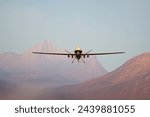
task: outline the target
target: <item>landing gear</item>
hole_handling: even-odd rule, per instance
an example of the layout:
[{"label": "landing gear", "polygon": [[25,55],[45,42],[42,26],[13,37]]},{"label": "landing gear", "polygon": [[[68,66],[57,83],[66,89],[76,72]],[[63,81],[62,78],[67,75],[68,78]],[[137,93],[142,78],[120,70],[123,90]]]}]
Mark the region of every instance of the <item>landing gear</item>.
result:
[{"label": "landing gear", "polygon": [[74,58],[72,62],[73,63],[74,62],[76,58]]},{"label": "landing gear", "polygon": [[[84,63],[86,62],[82,59],[84,58],[81,58],[82,62]],[[72,62],[73,64],[76,58],[74,58]],[[77,59],[78,61],[79,64],[79,59]]]},{"label": "landing gear", "polygon": [[83,58],[80,59],[83,61],[84,64],[85,62],[83,59]]}]

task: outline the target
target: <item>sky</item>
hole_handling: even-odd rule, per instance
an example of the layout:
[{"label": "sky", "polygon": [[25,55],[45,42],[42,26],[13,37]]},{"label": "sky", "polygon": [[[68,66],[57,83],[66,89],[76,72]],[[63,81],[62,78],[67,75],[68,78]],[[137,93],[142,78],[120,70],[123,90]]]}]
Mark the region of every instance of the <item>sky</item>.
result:
[{"label": "sky", "polygon": [[57,48],[63,48],[72,51],[74,50],[74,48],[79,46],[83,51],[87,51],[93,48],[93,52],[104,52],[123,51],[127,52],[125,54],[121,55],[97,56],[99,61],[109,72],[117,68],[123,64],[128,60],[133,57],[139,54],[150,51],[150,0],[0,0],[0,53],[9,52],[23,53],[26,50],[36,44],[42,42],[42,40],[47,40],[54,44]]}]

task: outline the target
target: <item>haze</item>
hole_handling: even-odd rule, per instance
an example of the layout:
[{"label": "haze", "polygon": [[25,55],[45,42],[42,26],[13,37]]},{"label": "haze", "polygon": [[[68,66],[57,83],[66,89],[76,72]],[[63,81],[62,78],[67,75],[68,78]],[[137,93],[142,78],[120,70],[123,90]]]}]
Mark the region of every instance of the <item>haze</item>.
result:
[{"label": "haze", "polygon": [[123,55],[116,55],[104,56],[98,57],[102,64],[107,70],[111,71],[118,67],[130,58],[138,54],[145,52],[150,51],[150,21],[150,1],[148,0],[108,0],[44,0],[0,0],[0,53],[5,52],[15,52],[20,53],[24,52],[28,48],[29,48],[43,40],[47,40],[51,42],[60,48],[64,48],[71,51],[76,47],[79,46],[84,50],[87,51],[91,49],[95,52],[105,52],[120,51],[124,51],[127,53]]}]

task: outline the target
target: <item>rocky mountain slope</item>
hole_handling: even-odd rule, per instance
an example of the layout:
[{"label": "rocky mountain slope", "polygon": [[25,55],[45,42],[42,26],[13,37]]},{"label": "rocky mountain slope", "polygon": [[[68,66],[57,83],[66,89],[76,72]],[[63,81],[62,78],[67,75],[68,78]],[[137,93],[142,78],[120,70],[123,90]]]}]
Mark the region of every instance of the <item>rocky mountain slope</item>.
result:
[{"label": "rocky mountain slope", "polygon": [[73,85],[68,87],[64,87],[60,89],[59,88],[52,94],[54,95],[43,95],[42,99],[43,98],[48,99],[150,99],[150,53],[144,53],[144,54],[137,56],[133,58],[126,62],[126,63],[116,70],[101,77],[87,81],[78,85]]}]

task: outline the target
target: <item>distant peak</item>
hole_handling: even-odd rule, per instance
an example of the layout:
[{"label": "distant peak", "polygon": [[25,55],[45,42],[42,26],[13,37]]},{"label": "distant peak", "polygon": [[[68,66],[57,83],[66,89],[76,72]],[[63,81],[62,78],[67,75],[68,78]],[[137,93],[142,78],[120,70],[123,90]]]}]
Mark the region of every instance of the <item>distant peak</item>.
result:
[{"label": "distant peak", "polygon": [[49,41],[47,40],[43,40],[44,43],[49,43]]},{"label": "distant peak", "polygon": [[44,51],[49,51],[47,50],[52,51],[53,51],[55,47],[54,46],[53,44],[46,40],[43,41],[37,45],[38,48],[37,49]]},{"label": "distant peak", "polygon": [[55,45],[47,40],[44,40],[42,41],[31,48],[24,53],[31,53],[35,51],[36,51],[39,52],[37,51],[44,52],[59,52],[63,50],[58,48],[55,46]]},{"label": "distant peak", "polygon": [[40,43],[38,44],[47,45],[54,45],[52,43],[47,40],[44,40]]}]

